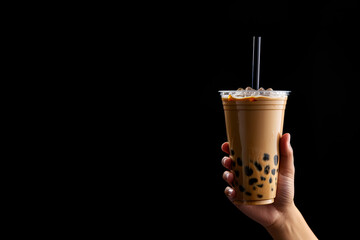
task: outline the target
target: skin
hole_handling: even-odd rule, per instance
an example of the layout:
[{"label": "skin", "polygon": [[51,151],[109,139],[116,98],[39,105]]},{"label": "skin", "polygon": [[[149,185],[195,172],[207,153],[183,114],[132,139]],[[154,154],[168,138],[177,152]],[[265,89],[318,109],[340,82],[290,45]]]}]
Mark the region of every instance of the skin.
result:
[{"label": "skin", "polygon": [[[278,180],[277,194],[274,203],[266,205],[247,205],[234,203],[235,191],[229,186],[225,188],[225,193],[229,200],[241,211],[250,218],[262,225],[270,234],[275,240],[286,239],[306,239],[308,240],[317,239],[309,227],[294,203],[294,182],[295,172],[293,150],[290,144],[290,133],[285,133],[280,140],[280,164]],[[224,180],[230,184],[234,180],[234,175],[229,171],[225,171],[223,175]],[[229,170],[231,169],[231,159],[226,155],[222,160],[222,165]],[[222,144],[221,148],[225,153],[229,154],[229,143],[226,142]]]}]

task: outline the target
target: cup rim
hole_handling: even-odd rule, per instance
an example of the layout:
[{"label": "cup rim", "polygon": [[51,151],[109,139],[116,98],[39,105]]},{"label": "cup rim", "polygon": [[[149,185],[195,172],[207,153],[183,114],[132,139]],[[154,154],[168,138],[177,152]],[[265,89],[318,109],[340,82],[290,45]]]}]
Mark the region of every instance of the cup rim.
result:
[{"label": "cup rim", "polygon": [[227,96],[231,95],[236,98],[237,97],[251,97],[249,96],[258,97],[264,96],[267,97],[273,97],[288,96],[291,91],[287,90],[275,90],[271,91],[261,90],[262,91],[256,90],[220,90],[217,92],[219,92],[221,96]]}]

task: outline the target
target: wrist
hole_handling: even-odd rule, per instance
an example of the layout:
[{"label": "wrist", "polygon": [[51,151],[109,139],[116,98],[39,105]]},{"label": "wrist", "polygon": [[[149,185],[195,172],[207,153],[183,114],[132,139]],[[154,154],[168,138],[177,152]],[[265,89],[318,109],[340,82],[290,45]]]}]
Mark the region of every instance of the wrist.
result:
[{"label": "wrist", "polygon": [[272,233],[282,232],[284,225],[289,224],[291,219],[297,215],[297,208],[294,203],[295,202],[292,202],[285,207],[280,210],[280,215],[274,223],[273,223],[269,226],[265,227],[268,232],[272,235],[274,235]]},{"label": "wrist", "polygon": [[308,240],[317,239],[307,224],[305,220],[300,212],[297,208],[294,203],[291,203],[283,210],[279,218],[271,225],[265,228],[273,238],[273,239],[278,240],[286,239],[299,240],[304,239]]}]

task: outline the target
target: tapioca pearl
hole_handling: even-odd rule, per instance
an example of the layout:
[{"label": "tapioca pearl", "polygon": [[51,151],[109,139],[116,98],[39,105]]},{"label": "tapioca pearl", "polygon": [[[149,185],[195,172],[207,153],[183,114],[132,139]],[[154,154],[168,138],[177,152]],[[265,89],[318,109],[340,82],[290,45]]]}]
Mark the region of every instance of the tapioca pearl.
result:
[{"label": "tapioca pearl", "polygon": [[253,190],[256,190],[256,186],[253,186]]},{"label": "tapioca pearl", "polygon": [[251,185],[259,181],[258,180],[257,178],[252,178],[250,179],[249,180],[249,185]]},{"label": "tapioca pearl", "polygon": [[255,186],[262,188],[263,186],[263,184],[259,184]]},{"label": "tapioca pearl", "polygon": [[233,184],[235,187],[238,186],[238,183],[234,178],[233,183]]},{"label": "tapioca pearl", "polygon": [[262,176],[259,178],[263,181],[267,180],[266,179],[266,178]]},{"label": "tapioca pearl", "polygon": [[232,167],[236,167],[236,162],[234,160],[230,160],[232,161]]},{"label": "tapioca pearl", "polygon": [[262,171],[262,168],[261,164],[256,161],[254,163],[255,166],[258,171]]},{"label": "tapioca pearl", "polygon": [[239,156],[236,160],[237,160],[237,164],[240,166],[242,166],[243,165],[242,160]]},{"label": "tapioca pearl", "polygon": [[239,188],[240,192],[244,192],[245,190],[245,188],[241,185],[239,185]]},{"label": "tapioca pearl", "polygon": [[253,174],[253,170],[248,166],[246,166],[245,169],[245,173],[247,176],[251,176]]},{"label": "tapioca pearl", "polygon": [[235,170],[235,173],[236,177],[239,177],[239,171],[237,170]]},{"label": "tapioca pearl", "polygon": [[263,159],[264,161],[268,161],[270,159],[270,155],[266,153],[264,153]]},{"label": "tapioca pearl", "polygon": [[273,191],[273,188],[271,188],[271,191]]},{"label": "tapioca pearl", "polygon": [[274,158],[274,163],[276,167],[278,164],[278,155],[275,155]]},{"label": "tapioca pearl", "polygon": [[275,175],[276,170],[274,169],[271,170],[272,175]]},{"label": "tapioca pearl", "polygon": [[270,168],[269,164],[268,166],[267,164],[264,169],[264,173],[267,174],[269,174]]},{"label": "tapioca pearl", "polygon": [[249,192],[245,192],[246,195],[251,196],[251,193]]},{"label": "tapioca pearl", "polygon": [[259,198],[262,198],[264,196],[260,194],[257,194],[258,199]]},{"label": "tapioca pearl", "polygon": [[269,183],[272,183],[272,178],[270,176],[269,180]]},{"label": "tapioca pearl", "polygon": [[232,148],[231,151],[230,151],[232,156],[236,155],[235,154],[235,152]]}]

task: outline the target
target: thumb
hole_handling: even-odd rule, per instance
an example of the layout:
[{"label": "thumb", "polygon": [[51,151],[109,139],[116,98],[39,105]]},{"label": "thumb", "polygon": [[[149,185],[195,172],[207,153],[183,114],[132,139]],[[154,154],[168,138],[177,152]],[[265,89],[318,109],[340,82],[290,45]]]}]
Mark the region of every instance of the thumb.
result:
[{"label": "thumb", "polygon": [[281,137],[280,142],[280,170],[281,174],[291,178],[294,179],[295,169],[294,165],[294,161],[293,150],[290,144],[290,133],[286,133]]}]

